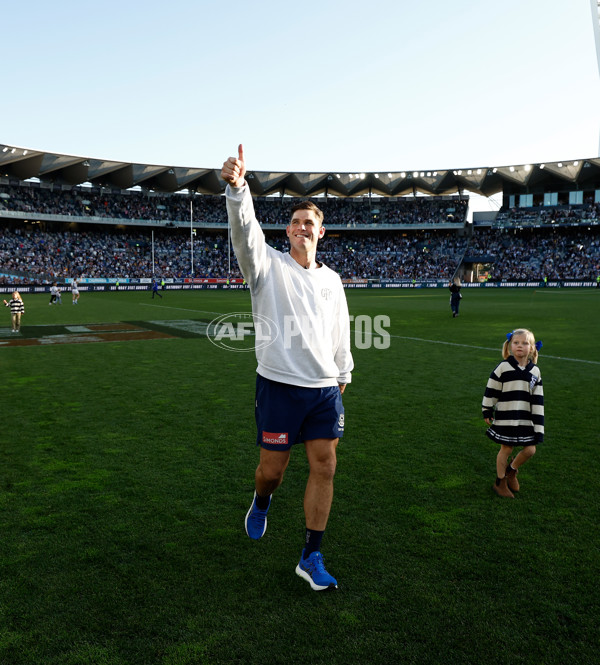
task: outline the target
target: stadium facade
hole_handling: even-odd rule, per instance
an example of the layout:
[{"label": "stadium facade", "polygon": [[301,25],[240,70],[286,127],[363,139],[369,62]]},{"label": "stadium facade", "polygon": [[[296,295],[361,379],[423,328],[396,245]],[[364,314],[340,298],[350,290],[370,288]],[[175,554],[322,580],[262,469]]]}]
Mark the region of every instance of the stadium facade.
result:
[{"label": "stadium facade", "polygon": [[[274,195],[298,197],[330,196],[349,197],[372,195],[387,197],[396,197],[420,194],[434,196],[471,192],[488,197],[502,192],[505,206],[509,195],[538,195],[553,192],[565,193],[589,189],[600,189],[600,158],[586,158],[576,160],[517,165],[399,171],[395,172],[344,173],[340,172],[288,172],[248,171],[247,180],[254,196],[269,196]],[[185,191],[216,195],[224,193],[226,183],[220,177],[220,168],[209,168],[166,166],[114,161],[46,152],[0,144],[0,177],[22,181],[35,178],[43,182],[70,186],[84,184],[114,190],[126,190],[137,187],[150,191],[169,193]]]}]

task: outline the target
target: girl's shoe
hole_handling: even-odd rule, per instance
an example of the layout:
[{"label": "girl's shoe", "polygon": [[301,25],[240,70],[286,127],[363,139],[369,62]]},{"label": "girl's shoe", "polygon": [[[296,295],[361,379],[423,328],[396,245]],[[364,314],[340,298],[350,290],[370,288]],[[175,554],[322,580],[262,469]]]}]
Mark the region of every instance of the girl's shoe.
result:
[{"label": "girl's shoe", "polygon": [[508,498],[514,498],[514,494],[510,490],[507,485],[507,478],[505,477],[501,479],[497,478],[493,487],[494,491],[501,497]]},{"label": "girl's shoe", "polygon": [[506,476],[508,488],[513,492],[518,492],[520,489],[520,485],[517,477],[518,469],[513,469],[510,465],[510,459],[509,463],[506,469]]}]

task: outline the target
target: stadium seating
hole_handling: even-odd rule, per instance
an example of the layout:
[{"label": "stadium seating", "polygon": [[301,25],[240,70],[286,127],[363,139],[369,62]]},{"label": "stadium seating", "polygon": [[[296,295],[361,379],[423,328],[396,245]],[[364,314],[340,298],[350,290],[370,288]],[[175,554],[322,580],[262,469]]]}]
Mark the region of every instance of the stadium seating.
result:
[{"label": "stadium seating", "polygon": [[[465,222],[467,202],[456,197],[441,200],[424,197],[411,197],[403,199],[329,199],[317,202],[325,211],[326,225],[335,227],[320,243],[319,258],[346,279],[416,279],[451,280],[464,255],[493,257],[490,279],[502,281],[540,279],[596,279],[600,271],[600,226],[585,227],[585,221],[598,219],[599,206],[588,201],[584,205],[550,209],[513,209],[500,211],[494,226],[472,227]],[[70,278],[143,278],[155,274],[169,280],[189,277],[192,263],[189,227],[175,227],[175,222],[190,222],[190,197],[178,194],[160,196],[136,193],[88,191],[80,187],[69,189],[0,184],[0,262],[4,283],[58,282]],[[241,277],[235,257],[228,249],[225,206],[222,196],[194,196],[193,203],[194,224],[198,227],[193,242],[194,277]],[[282,250],[288,246],[283,231],[295,199],[258,199],[255,203],[258,218],[267,228],[268,242]],[[34,218],[38,215],[52,216],[38,225],[23,216]],[[85,218],[106,219],[107,224],[85,223]],[[384,225],[404,225],[397,232]],[[454,222],[451,229],[442,228],[446,222]]]}]

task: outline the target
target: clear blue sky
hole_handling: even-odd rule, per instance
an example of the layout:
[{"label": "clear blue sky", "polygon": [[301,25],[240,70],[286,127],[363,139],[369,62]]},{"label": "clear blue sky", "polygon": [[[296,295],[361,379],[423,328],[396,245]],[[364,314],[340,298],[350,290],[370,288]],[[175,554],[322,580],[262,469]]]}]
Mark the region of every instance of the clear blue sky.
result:
[{"label": "clear blue sky", "polygon": [[279,1],[105,0],[101,3],[33,1],[4,3],[1,14],[2,86],[0,90],[0,142],[33,149],[135,162],[215,168],[243,142],[249,168],[257,170],[368,171],[463,168],[597,157],[600,125],[600,86],[589,0],[365,0],[284,2]]}]

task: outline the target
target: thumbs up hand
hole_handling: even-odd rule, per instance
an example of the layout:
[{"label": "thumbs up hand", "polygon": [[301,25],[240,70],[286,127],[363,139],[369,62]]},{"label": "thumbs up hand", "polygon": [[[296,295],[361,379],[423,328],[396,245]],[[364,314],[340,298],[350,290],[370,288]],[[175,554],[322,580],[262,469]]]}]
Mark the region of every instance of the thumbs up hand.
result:
[{"label": "thumbs up hand", "polygon": [[223,164],[221,173],[221,177],[233,187],[239,188],[243,186],[245,181],[244,178],[246,171],[244,157],[243,146],[241,143],[238,147],[238,157],[229,157]]}]

